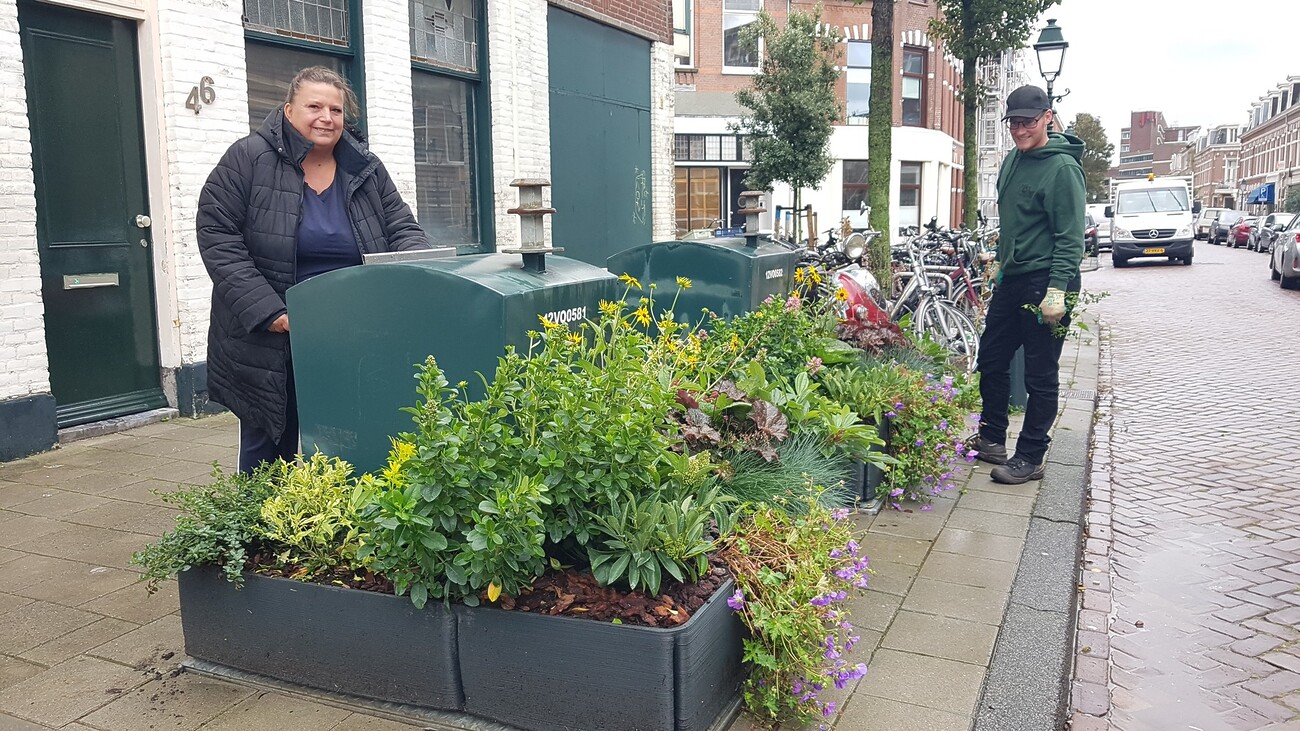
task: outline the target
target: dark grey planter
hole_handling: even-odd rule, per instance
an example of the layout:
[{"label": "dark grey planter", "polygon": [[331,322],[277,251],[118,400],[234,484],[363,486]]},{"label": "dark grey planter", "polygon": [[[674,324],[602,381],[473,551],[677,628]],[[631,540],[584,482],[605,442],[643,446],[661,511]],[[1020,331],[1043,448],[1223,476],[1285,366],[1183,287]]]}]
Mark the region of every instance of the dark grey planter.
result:
[{"label": "dark grey planter", "polygon": [[414,608],[409,598],[246,573],[244,586],[237,591],[214,567],[201,567],[179,574],[180,603],[186,653],[192,657],[298,685],[365,698],[445,710],[461,710],[462,698],[456,654],[456,616],[440,603],[430,602],[423,610]]},{"label": "dark grey planter", "polygon": [[743,624],[726,603],[735,586],[729,579],[683,626],[667,629],[611,624],[479,607],[457,606],[459,654],[466,712],[531,731],[708,731],[734,704],[743,675],[741,665]]}]

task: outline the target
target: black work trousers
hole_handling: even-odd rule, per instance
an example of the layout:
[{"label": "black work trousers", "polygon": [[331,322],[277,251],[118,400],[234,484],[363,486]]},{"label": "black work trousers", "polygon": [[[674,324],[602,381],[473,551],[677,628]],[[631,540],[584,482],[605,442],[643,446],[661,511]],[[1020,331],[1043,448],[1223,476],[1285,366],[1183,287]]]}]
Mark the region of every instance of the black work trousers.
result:
[{"label": "black work trousers", "polygon": [[[1054,335],[1052,326],[1040,322],[1036,312],[1025,309],[1025,305],[1039,306],[1046,292],[1050,272],[1045,270],[1012,276],[1005,276],[993,292],[981,338],[977,368],[980,375],[980,391],[983,404],[979,432],[984,439],[999,444],[1006,444],[1009,419],[1010,365],[1017,349],[1024,347],[1024,378],[1028,401],[1022,430],[1016,444],[1015,455],[1035,464],[1043,463],[1050,441],[1049,431],[1058,410],[1059,394],[1059,360],[1065,339]],[[1067,291],[1078,291],[1078,276],[1067,287]],[[1068,312],[1060,324],[1068,326],[1071,318]]]},{"label": "black work trousers", "polygon": [[278,441],[265,431],[249,422],[240,419],[239,426],[239,446],[238,467],[240,472],[247,474],[252,472],[264,462],[272,462],[279,458],[291,463],[299,452],[299,422],[292,364],[290,363],[288,369],[286,401],[286,418],[284,431]]}]

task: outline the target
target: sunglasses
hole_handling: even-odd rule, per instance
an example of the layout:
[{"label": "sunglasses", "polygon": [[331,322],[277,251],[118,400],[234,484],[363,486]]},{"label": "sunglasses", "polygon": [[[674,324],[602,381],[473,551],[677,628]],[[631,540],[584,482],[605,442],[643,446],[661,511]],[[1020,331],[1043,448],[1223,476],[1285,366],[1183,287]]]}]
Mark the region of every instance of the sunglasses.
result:
[{"label": "sunglasses", "polygon": [[1034,128],[1044,115],[1042,114],[1032,118],[1018,117],[1007,118],[1007,122],[1009,129],[1028,128]]}]

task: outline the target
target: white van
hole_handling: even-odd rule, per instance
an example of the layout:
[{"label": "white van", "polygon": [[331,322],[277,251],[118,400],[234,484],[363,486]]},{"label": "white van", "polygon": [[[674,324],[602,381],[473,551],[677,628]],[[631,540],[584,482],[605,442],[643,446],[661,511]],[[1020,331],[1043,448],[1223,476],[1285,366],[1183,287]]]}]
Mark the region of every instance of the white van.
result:
[{"label": "white van", "polygon": [[1160,177],[1150,176],[1146,179],[1118,182],[1112,186],[1112,204],[1106,207],[1106,213],[1112,217],[1112,261],[1115,267],[1125,267],[1129,259],[1140,257],[1160,257],[1190,265],[1193,258],[1193,217],[1199,210],[1199,204],[1191,205],[1191,177]]}]

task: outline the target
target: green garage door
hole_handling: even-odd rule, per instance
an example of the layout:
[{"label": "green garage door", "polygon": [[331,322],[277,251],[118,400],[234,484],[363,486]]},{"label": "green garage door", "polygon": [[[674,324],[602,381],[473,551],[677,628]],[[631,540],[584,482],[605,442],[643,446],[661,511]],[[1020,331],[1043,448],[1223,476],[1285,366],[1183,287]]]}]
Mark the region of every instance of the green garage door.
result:
[{"label": "green garage door", "polygon": [[650,42],[551,6],[548,11],[551,153],[554,245],[565,248],[565,255],[603,268],[609,255],[651,240]]}]

